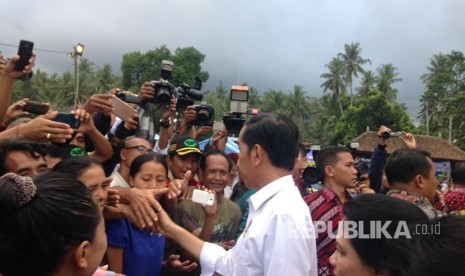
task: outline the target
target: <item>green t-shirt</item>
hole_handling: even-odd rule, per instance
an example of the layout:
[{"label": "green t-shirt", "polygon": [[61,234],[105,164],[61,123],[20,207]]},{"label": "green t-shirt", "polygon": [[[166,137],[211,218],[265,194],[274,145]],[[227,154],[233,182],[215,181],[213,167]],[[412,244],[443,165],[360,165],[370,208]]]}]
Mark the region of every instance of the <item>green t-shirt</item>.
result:
[{"label": "green t-shirt", "polygon": [[[218,207],[218,214],[214,222],[214,225],[212,233],[212,237],[210,242],[217,243],[225,241],[234,240],[241,218],[241,213],[240,209],[237,204],[226,198],[223,198],[221,203]],[[201,233],[205,220],[205,213],[201,204],[198,204],[190,201],[184,200],[181,204],[188,217],[197,223],[198,226],[197,230]]]}]

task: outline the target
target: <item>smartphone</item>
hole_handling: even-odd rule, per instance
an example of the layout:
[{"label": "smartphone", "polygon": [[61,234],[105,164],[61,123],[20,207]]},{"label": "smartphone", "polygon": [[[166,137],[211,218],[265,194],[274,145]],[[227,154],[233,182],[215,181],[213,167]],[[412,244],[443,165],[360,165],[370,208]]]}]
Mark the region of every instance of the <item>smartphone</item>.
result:
[{"label": "smartphone", "polygon": [[55,121],[60,122],[68,124],[71,128],[76,129],[78,129],[80,125],[80,121],[74,117],[74,114],[68,113],[58,113],[56,117],[52,120]]},{"label": "smartphone", "polygon": [[20,59],[16,62],[15,67],[15,71],[23,71],[25,67],[29,62],[29,61],[32,56],[32,54],[34,43],[29,41],[23,40],[21,40],[19,46],[17,54],[20,56]]},{"label": "smartphone", "polygon": [[49,106],[45,104],[38,102],[32,101],[28,101],[24,107],[23,106],[23,111],[24,111],[35,114],[42,115],[47,113],[49,109]]},{"label": "smartphone", "polygon": [[128,104],[117,97],[111,97],[110,100],[114,108],[115,109],[111,112],[120,118],[124,121],[128,121],[128,120],[133,118],[137,113],[135,109],[134,109]]},{"label": "smartphone", "polygon": [[192,200],[193,202],[201,204],[204,204],[208,206],[212,206],[214,203],[215,198],[215,194],[207,192],[202,190],[196,189],[193,190]]}]

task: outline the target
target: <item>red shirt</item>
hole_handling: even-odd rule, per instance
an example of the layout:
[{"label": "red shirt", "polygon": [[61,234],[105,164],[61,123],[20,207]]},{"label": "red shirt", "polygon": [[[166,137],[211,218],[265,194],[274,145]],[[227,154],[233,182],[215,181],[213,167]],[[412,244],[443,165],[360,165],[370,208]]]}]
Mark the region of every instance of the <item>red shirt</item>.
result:
[{"label": "red shirt", "polygon": [[448,211],[450,212],[455,211],[465,210],[465,188],[456,188],[451,191],[449,191],[446,195],[445,193],[444,199],[448,207]]},{"label": "red shirt", "polygon": [[[325,187],[321,191],[308,195],[303,198],[308,205],[315,225],[322,222],[326,223],[326,231],[320,233],[316,233],[317,236],[316,240],[318,265],[318,275],[334,275],[334,267],[330,264],[329,259],[336,249],[336,245],[335,238],[337,234],[338,226],[343,217],[342,209],[343,205],[334,191]],[[351,197],[346,190],[346,198],[350,199]],[[329,231],[333,234],[330,238],[328,234]]]}]

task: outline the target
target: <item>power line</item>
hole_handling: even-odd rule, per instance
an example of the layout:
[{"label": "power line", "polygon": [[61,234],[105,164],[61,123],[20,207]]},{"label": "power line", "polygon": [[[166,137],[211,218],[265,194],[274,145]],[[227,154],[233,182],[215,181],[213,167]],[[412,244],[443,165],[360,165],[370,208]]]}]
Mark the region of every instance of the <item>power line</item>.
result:
[{"label": "power line", "polygon": [[[59,54],[63,54],[68,56],[72,56],[72,52],[67,52],[63,51],[46,49],[34,48],[34,51],[45,52]],[[101,70],[103,68],[91,60],[89,58],[85,57],[85,58],[90,64],[95,66],[99,69]],[[6,43],[0,42],[0,45],[3,46],[11,47],[16,48],[19,46],[17,45]]]}]

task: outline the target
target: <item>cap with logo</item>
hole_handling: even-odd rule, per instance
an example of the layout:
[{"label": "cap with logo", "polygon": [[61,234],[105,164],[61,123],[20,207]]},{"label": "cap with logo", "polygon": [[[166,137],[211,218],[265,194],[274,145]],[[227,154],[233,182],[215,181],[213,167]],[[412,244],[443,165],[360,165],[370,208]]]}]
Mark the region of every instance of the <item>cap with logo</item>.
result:
[{"label": "cap with logo", "polygon": [[188,136],[184,135],[181,135],[171,140],[168,152],[170,155],[174,153],[181,156],[186,155],[192,153],[196,153],[202,155],[202,153],[200,149],[196,140]]}]

